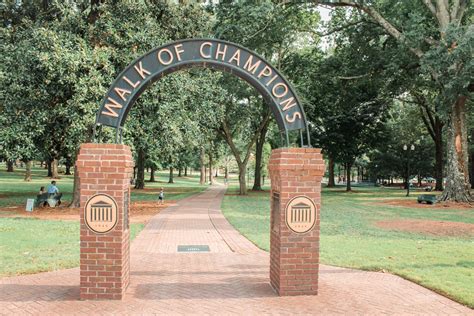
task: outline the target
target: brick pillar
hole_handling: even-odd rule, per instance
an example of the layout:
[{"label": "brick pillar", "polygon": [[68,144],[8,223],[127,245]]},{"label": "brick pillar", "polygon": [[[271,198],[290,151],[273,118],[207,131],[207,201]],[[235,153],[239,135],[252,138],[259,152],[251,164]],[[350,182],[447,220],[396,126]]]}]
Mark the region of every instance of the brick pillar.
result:
[{"label": "brick pillar", "polygon": [[318,291],[320,219],[321,182],[324,171],[324,163],[320,149],[310,148],[280,148],[272,151],[268,167],[271,179],[271,227],[270,250],[270,280],[272,286],[280,296],[299,295],[316,295]]},{"label": "brick pillar", "polygon": [[[128,206],[130,199],[130,179],[133,168],[133,162],[130,148],[124,145],[110,144],[88,144],[82,144],[76,163],[80,181],[80,199],[81,203],[80,222],[80,299],[88,300],[122,299],[129,282],[130,248],[130,233],[128,219]],[[97,194],[106,194],[115,201],[117,213],[115,226],[109,231],[102,233],[97,233],[92,230],[90,223],[86,223],[85,216],[85,206],[89,199]]]}]

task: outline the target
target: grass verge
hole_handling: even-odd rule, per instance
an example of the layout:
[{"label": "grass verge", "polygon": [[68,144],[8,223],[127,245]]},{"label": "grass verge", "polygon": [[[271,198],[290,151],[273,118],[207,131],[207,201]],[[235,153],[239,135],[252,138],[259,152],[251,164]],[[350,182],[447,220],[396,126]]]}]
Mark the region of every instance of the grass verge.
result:
[{"label": "grass verge", "polygon": [[[471,237],[458,237],[436,236],[378,228],[374,222],[385,220],[413,219],[458,222],[474,224],[474,211],[467,209],[411,208],[379,204],[384,199],[403,199],[404,192],[400,190],[375,188],[355,188],[355,193],[345,193],[342,188],[323,189],[321,216],[321,263],[373,271],[383,271],[396,274],[422,285],[468,306],[474,309],[474,243]],[[269,250],[269,230],[270,202],[268,192],[252,192],[246,197],[234,195],[237,188],[231,187],[223,200],[222,211],[231,224],[250,240],[264,250]],[[416,199],[416,194],[412,194],[411,199]]]}]

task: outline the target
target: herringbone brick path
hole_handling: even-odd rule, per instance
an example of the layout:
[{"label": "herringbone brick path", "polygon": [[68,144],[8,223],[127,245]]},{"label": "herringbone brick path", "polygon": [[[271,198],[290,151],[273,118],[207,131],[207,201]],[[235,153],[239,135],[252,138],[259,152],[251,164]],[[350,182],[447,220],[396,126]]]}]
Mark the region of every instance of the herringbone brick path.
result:
[{"label": "herringbone brick path", "polygon": [[[230,226],[218,210],[225,190],[221,187],[214,187],[201,194],[184,200],[154,217],[133,243],[131,251],[131,284],[123,301],[79,301],[79,269],[71,269],[33,275],[0,279],[0,314],[76,314],[80,315],[103,314],[117,315],[124,314],[279,314],[285,315],[302,314],[407,314],[458,315],[474,315],[473,311],[444,297],[417,285],[392,275],[325,266],[321,266],[320,294],[316,296],[294,297],[277,297],[269,285],[269,255],[258,249]],[[177,244],[205,244],[210,246],[211,253],[177,253]]]}]

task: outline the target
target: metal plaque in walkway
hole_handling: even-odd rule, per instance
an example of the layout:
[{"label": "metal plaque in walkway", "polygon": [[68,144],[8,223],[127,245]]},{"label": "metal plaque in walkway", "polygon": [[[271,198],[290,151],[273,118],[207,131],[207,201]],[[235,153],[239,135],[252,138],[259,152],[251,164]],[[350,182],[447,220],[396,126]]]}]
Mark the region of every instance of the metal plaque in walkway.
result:
[{"label": "metal plaque in walkway", "polygon": [[210,250],[209,246],[207,245],[178,245],[178,247],[177,251],[180,252],[209,252]]}]

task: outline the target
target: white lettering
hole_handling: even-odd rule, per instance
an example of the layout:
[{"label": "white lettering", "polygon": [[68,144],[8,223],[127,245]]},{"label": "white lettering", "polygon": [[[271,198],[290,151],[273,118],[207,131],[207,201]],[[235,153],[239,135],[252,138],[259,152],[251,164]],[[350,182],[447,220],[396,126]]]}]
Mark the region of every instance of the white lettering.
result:
[{"label": "white lettering", "polygon": [[[200,53],[201,57],[206,58],[211,58],[211,55],[210,50],[213,44],[210,42],[205,42],[201,44],[200,49]],[[203,49],[205,46],[209,46],[209,53],[207,54],[205,54]]]},{"label": "white lettering", "polygon": [[138,80],[134,83],[132,83],[130,79],[128,79],[125,75],[122,79],[128,83],[132,88],[135,88],[142,82]]},{"label": "white lettering", "polygon": [[225,59],[225,55],[227,50],[227,45],[224,45],[224,49],[222,51],[221,48],[221,44],[218,44],[215,56],[215,59],[219,59],[219,56],[221,56],[221,60],[224,60]]},{"label": "white lettering", "polygon": [[126,94],[131,94],[131,91],[129,90],[123,89],[116,87],[114,89],[116,93],[120,96],[123,101],[126,101]]},{"label": "white lettering", "polygon": [[105,107],[108,111],[109,112],[102,111],[102,114],[107,115],[113,117],[118,117],[118,113],[116,112],[115,112],[114,108],[121,109],[124,107],[115,100],[110,97],[108,97],[108,101],[112,102],[111,103],[107,103],[106,102]]},{"label": "white lettering", "polygon": [[263,76],[267,77],[271,76],[272,72],[272,69],[266,65],[260,72],[258,75],[258,78],[261,78]]},{"label": "white lettering", "polygon": [[174,47],[176,55],[179,61],[181,61],[181,53],[185,52],[184,51],[182,48],[182,44],[177,44],[179,45],[175,45]]},{"label": "white lettering", "polygon": [[255,73],[261,62],[260,60],[259,60],[252,65],[253,60],[253,56],[251,54],[244,65],[244,69],[245,69],[253,74],[255,74]]},{"label": "white lettering", "polygon": [[[158,58],[161,64],[164,65],[168,65],[172,63],[174,59],[172,52],[168,49],[166,48],[162,48],[158,53]],[[163,52],[167,53],[168,55],[168,59],[166,62],[163,58]]]},{"label": "white lettering", "polygon": [[283,111],[286,111],[291,108],[295,106],[296,105],[294,97],[291,97],[281,102],[280,103],[281,106],[283,106]]},{"label": "white lettering", "polygon": [[141,60],[139,63],[139,67],[138,68],[135,64],[134,68],[141,77],[143,79],[145,78],[145,74],[148,75],[150,75],[150,72],[143,68]]},{"label": "white lettering", "polygon": [[[277,98],[280,98],[286,95],[288,91],[288,88],[286,84],[284,83],[278,83],[273,87],[272,92],[273,96]],[[284,88],[284,92],[282,93],[277,93],[277,91],[279,87],[283,87]]]},{"label": "white lettering", "polygon": [[229,60],[228,62],[231,63],[235,60],[236,61],[236,65],[239,66],[240,66],[240,49],[237,49],[237,50],[234,54]]},{"label": "white lettering", "polygon": [[297,119],[295,118],[301,119],[301,117],[302,117],[300,112],[294,112],[291,118],[290,117],[287,113],[286,117],[286,121],[290,123],[292,123]]},{"label": "white lettering", "polygon": [[277,75],[273,76],[266,84],[266,86],[268,86],[279,76]]}]

